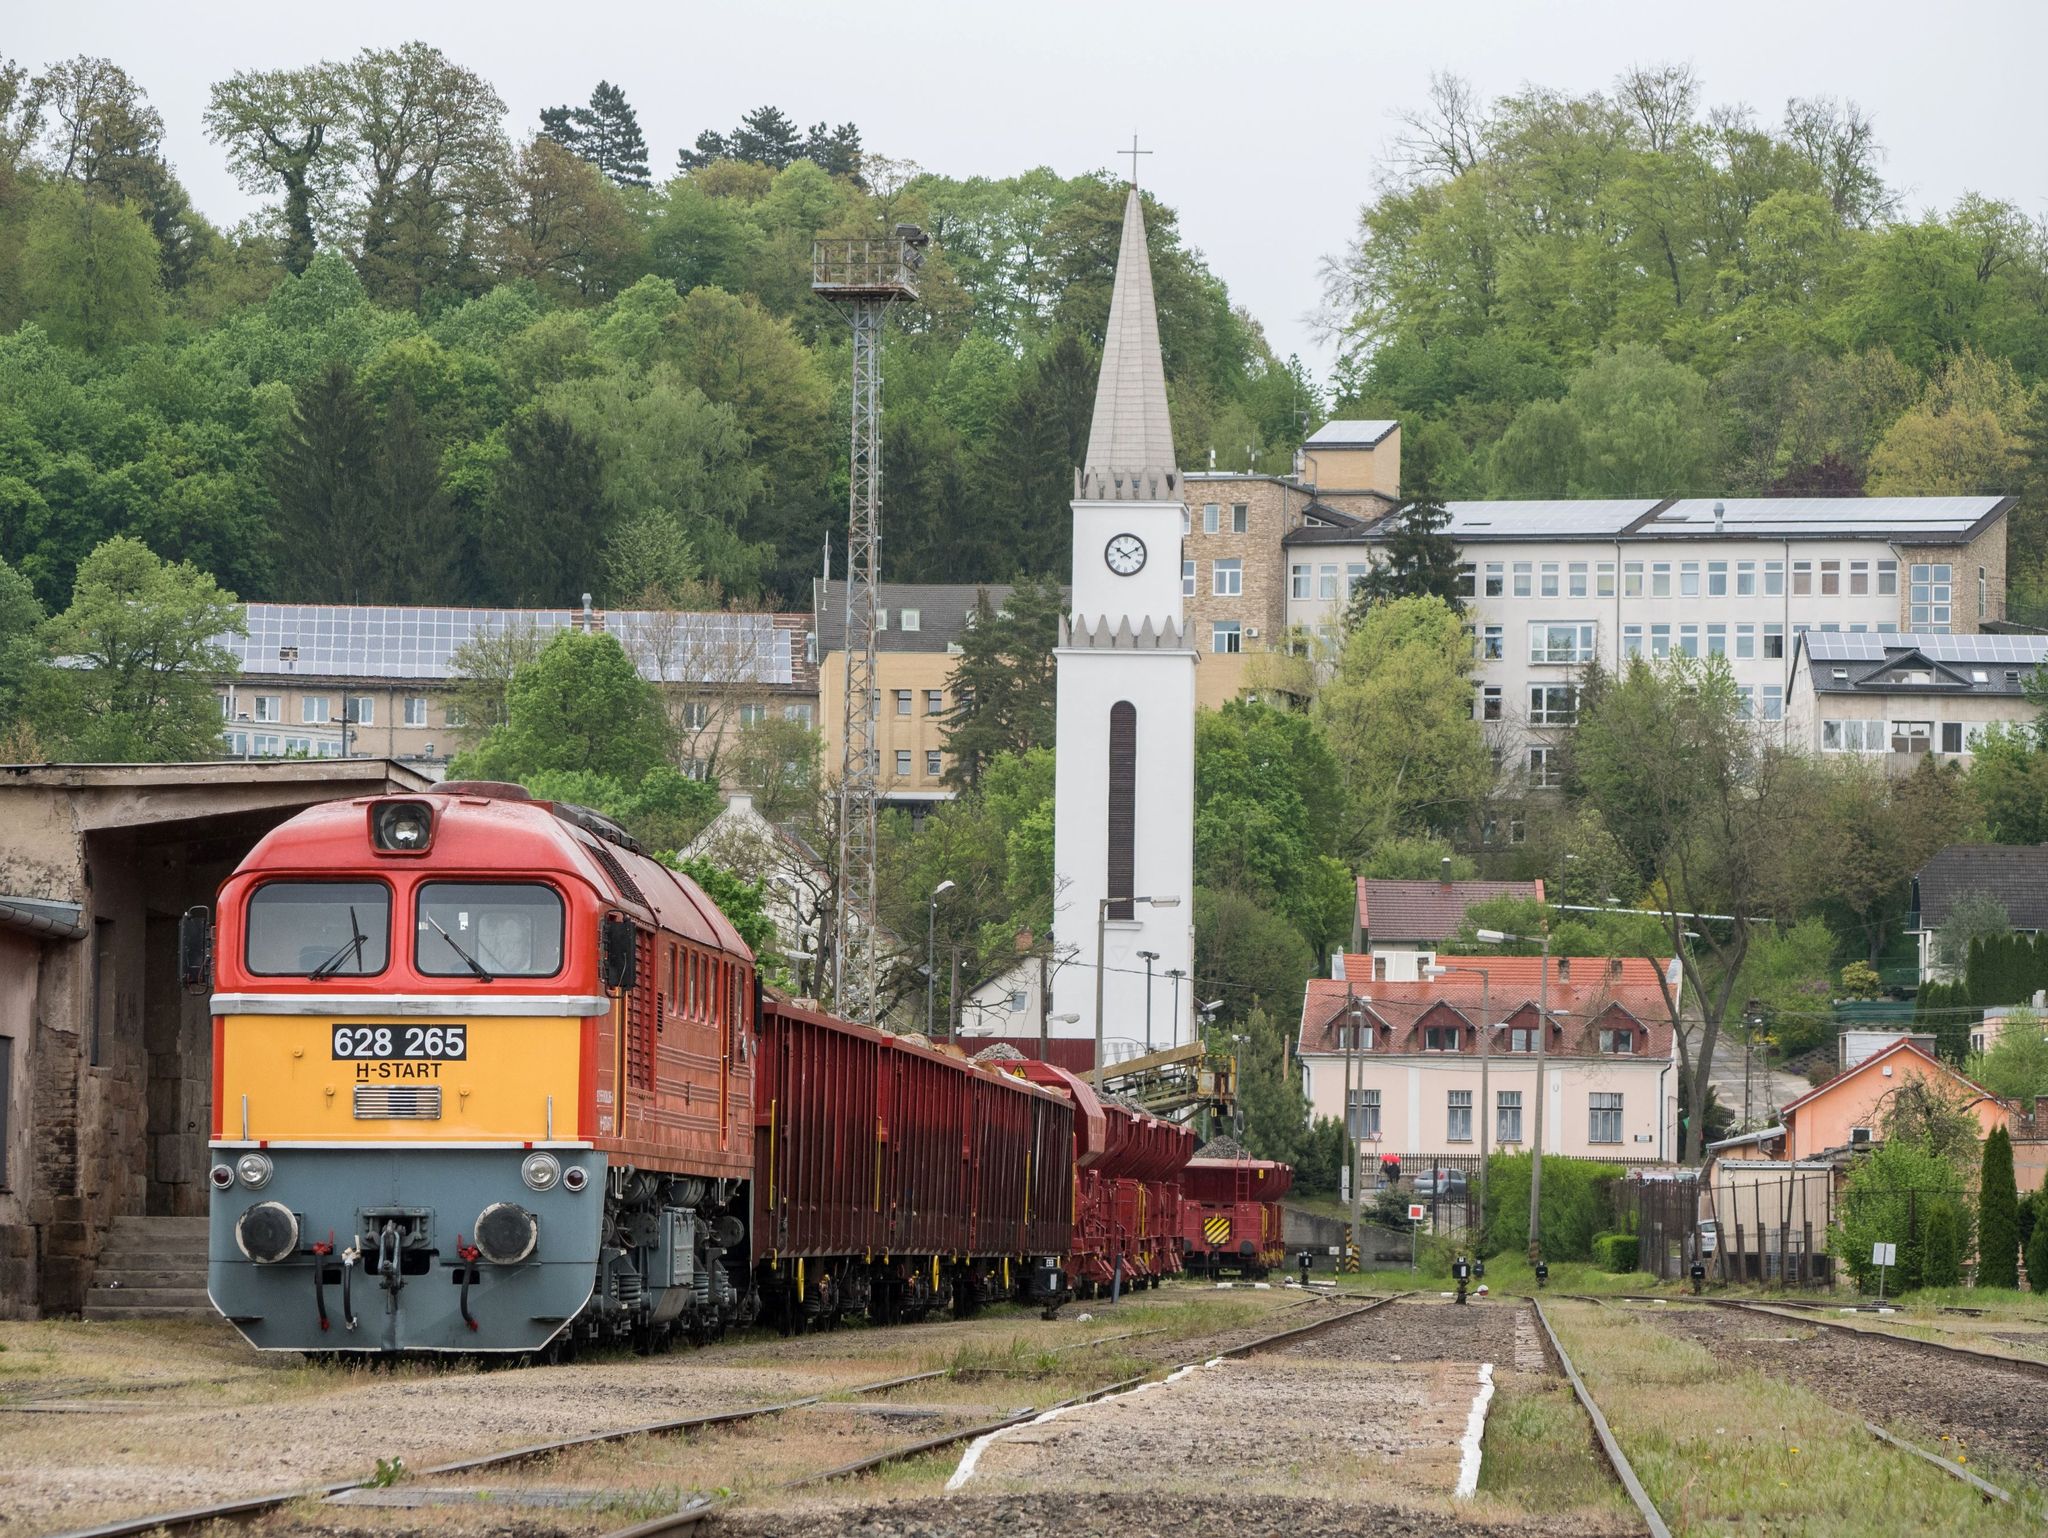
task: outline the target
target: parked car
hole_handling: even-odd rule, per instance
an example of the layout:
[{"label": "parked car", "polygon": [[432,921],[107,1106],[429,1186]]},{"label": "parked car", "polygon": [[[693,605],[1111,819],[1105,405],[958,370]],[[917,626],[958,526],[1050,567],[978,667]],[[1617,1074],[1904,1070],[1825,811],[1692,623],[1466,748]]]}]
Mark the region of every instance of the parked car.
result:
[{"label": "parked car", "polygon": [[1468,1192],[1468,1177],[1462,1169],[1432,1168],[1417,1172],[1413,1188],[1418,1201],[1438,1198],[1464,1200]]}]

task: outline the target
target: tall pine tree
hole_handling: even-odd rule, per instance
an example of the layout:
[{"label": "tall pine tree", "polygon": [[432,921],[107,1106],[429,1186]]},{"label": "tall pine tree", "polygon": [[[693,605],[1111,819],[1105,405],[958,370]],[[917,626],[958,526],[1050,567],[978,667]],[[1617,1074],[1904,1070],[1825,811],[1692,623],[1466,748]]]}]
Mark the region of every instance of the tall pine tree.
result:
[{"label": "tall pine tree", "polygon": [[2018,1283],[2019,1236],[2016,1185],[2011,1140],[2005,1128],[1997,1127],[1987,1136],[1981,1163],[1978,1232],[1979,1248],[1978,1285],[2017,1289]]},{"label": "tall pine tree", "polygon": [[951,762],[946,781],[960,789],[976,784],[989,761],[1002,753],[1054,746],[1055,694],[1053,655],[1066,597],[1056,580],[1042,577],[1024,579],[998,611],[984,589],[978,596],[972,620],[961,640],[961,655],[951,676],[956,702],[944,723],[946,746]]},{"label": "tall pine tree", "polygon": [[378,580],[380,556],[368,525],[372,505],[371,462],[377,424],[348,364],[336,359],[297,388],[291,420],[281,433],[271,461],[271,481],[279,512],[277,530],[286,558],[280,564],[282,595],[313,602],[356,603],[391,600],[395,595],[373,590]]},{"label": "tall pine tree", "polygon": [[634,111],[621,88],[601,79],[584,107],[562,106],[544,108],[541,114],[541,133],[590,164],[620,187],[648,187],[650,183],[646,142]]},{"label": "tall pine tree", "polygon": [[505,431],[506,455],[498,467],[490,519],[480,558],[491,599],[510,606],[572,607],[584,592],[600,592],[601,555],[609,528],[601,492],[601,468],[597,444],[560,414],[540,407],[517,416]]},{"label": "tall pine tree", "polygon": [[457,572],[470,556],[441,480],[440,449],[423,422],[411,390],[400,384],[391,391],[371,471],[373,544],[379,568],[374,585],[381,601],[429,604],[446,601]]},{"label": "tall pine tree", "polygon": [[1383,555],[1352,593],[1348,621],[1356,625],[1370,606],[1404,597],[1431,596],[1443,598],[1455,611],[1464,609],[1462,562],[1457,542],[1445,532],[1452,518],[1425,475],[1414,488],[1409,506],[1394,516],[1383,547]]}]

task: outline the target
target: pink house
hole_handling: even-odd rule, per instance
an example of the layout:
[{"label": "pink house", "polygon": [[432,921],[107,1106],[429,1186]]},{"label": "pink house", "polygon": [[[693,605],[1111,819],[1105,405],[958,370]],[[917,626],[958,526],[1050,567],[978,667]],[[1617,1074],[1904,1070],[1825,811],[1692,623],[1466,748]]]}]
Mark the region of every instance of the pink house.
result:
[{"label": "pink house", "polygon": [[1537,1030],[1547,1028],[1544,1139],[1545,1153],[1663,1161],[1676,1155],[1677,1080],[1674,1040],[1656,965],[1640,958],[1559,957],[1549,960],[1548,1016],[1539,1028],[1542,957],[1444,958],[1455,969],[1436,979],[1376,980],[1370,956],[1346,956],[1346,978],[1310,980],[1306,989],[1297,1047],[1303,1085],[1315,1116],[1343,1118],[1350,1072],[1349,1126],[1386,1153],[1402,1156],[1475,1155],[1481,1152],[1482,1116],[1487,1149],[1526,1150],[1534,1137]]},{"label": "pink house", "polygon": [[1781,1118],[1785,1131],[1785,1158],[1796,1161],[1879,1140],[1881,1121],[1894,1091],[1905,1082],[1932,1079],[1968,1097],[1970,1109],[1980,1123],[1980,1136],[2010,1121],[2011,1107],[1933,1056],[1904,1035],[1831,1080],[1784,1106]]}]

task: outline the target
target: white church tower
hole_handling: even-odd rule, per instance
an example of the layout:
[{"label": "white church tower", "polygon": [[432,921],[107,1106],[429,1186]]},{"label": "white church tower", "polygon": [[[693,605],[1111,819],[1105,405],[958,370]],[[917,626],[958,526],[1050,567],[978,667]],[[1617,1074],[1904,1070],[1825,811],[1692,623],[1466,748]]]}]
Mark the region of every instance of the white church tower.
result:
[{"label": "white church tower", "polygon": [[1196,654],[1184,634],[1181,551],[1188,517],[1175,455],[1141,201],[1134,186],[1128,195],[1086,460],[1078,473],[1073,513],[1071,601],[1056,653],[1057,699],[1055,940],[1063,963],[1055,975],[1053,1011],[1055,1037],[1104,1041],[1107,1062],[1145,1049],[1149,1001],[1151,1044],[1155,1050],[1193,1040],[1193,766]]}]

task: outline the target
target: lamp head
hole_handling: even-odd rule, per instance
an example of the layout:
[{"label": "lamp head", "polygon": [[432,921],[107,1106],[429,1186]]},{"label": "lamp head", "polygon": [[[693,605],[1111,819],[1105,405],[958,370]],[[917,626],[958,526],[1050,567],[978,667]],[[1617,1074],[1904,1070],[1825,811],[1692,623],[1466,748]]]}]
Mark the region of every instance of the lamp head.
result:
[{"label": "lamp head", "polygon": [[948,892],[956,890],[956,883],[948,878],[933,889],[931,896],[934,900]]},{"label": "lamp head", "polygon": [[1520,940],[1519,935],[1492,929],[1480,929],[1475,932],[1475,937],[1479,942],[1487,944],[1500,944]]}]

